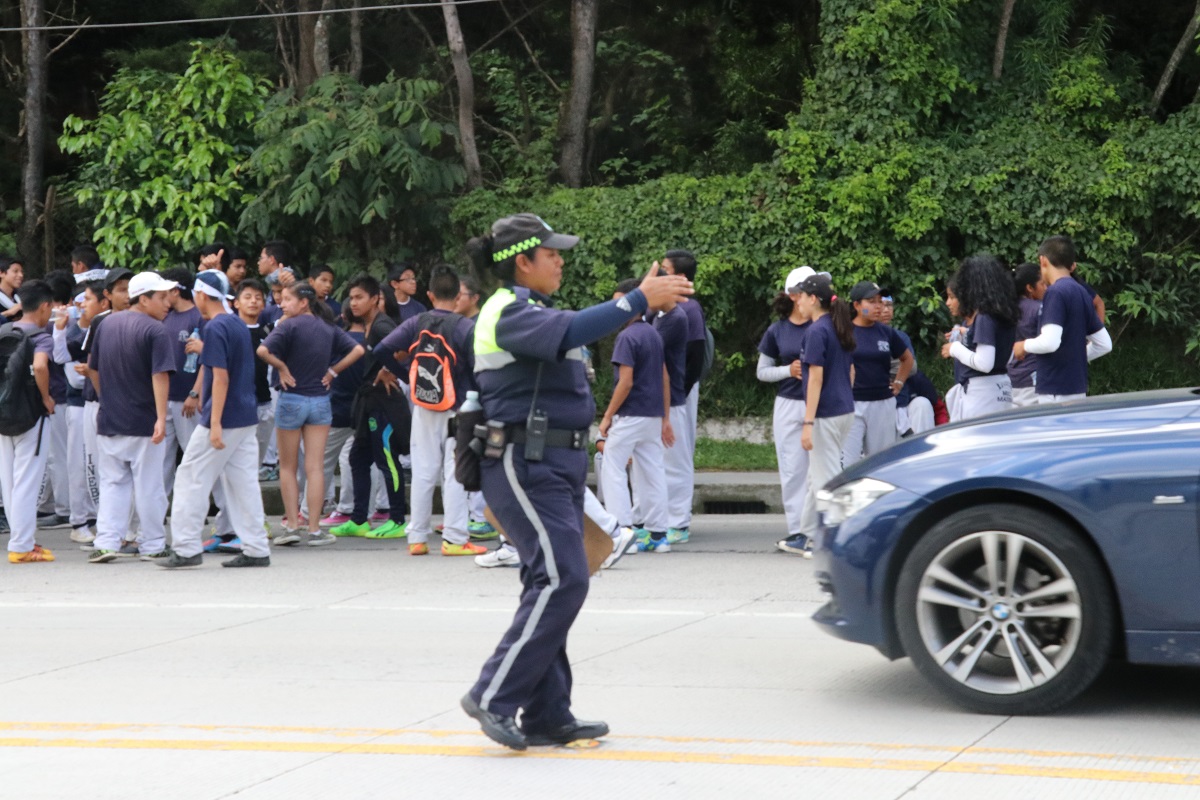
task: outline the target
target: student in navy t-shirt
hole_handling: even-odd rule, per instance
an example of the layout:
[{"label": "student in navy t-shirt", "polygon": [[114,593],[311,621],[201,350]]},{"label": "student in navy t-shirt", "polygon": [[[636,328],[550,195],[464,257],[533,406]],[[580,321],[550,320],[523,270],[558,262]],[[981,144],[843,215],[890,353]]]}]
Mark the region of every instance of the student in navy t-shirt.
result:
[{"label": "student in navy t-shirt", "polygon": [[[673,524],[689,531],[694,497],[694,462],[698,420],[698,402],[700,378],[706,356],[707,332],[705,313],[699,300],[694,295],[677,305],[688,317],[688,328],[684,383],[687,411],[687,423],[684,427],[672,426],[677,441],[666,457],[673,467],[682,471],[672,486],[668,502],[668,516]],[[666,251],[661,263],[663,274],[682,276],[695,283],[699,263],[694,254],[685,248]]]},{"label": "student in navy t-shirt", "polygon": [[[903,387],[914,364],[913,355],[897,332],[890,327],[877,322],[880,311],[882,290],[874,282],[862,281],[853,287],[850,297],[855,310],[853,331],[856,341],[853,363],[855,368],[853,390],[855,405],[855,419],[843,451],[843,465],[848,467],[863,457],[885,449],[898,439],[895,397]],[[891,373],[892,358],[899,359],[900,365],[894,379]]]},{"label": "student in navy t-shirt", "polygon": [[[665,366],[662,340],[653,327],[639,317],[630,321],[617,337],[612,356],[616,379],[611,400],[600,424],[600,435],[606,437],[601,479],[606,508],[624,528],[633,525],[633,502],[627,486],[626,465],[632,457],[638,477],[638,506],[643,515],[643,529],[638,531],[640,551],[669,552],[670,546],[666,538],[667,520],[666,500],[668,488],[663,469],[664,447],[675,444],[670,418],[670,379]],[[612,297],[619,300],[636,289],[640,281],[632,279],[620,283]]]},{"label": "student in navy t-shirt", "polygon": [[949,342],[942,347],[942,357],[953,359],[956,383],[962,387],[956,416],[952,416],[952,421],[968,419],[1012,408],[1012,389],[1007,370],[1014,342],[1018,309],[1010,275],[998,259],[987,255],[964,258],[953,280],[960,313],[968,323],[966,336],[960,341]]},{"label": "student in navy t-shirt", "polygon": [[[7,547],[9,563],[33,563],[54,561],[53,553],[36,543],[38,497],[44,476],[49,450],[42,442],[46,420],[44,416],[27,431],[13,436],[0,436],[0,490],[6,502],[10,534]],[[52,304],[52,290],[45,282],[34,280],[23,287],[24,315],[15,323],[33,343],[34,351],[32,369],[45,415],[64,413],[66,408],[57,410],[50,393],[50,366],[53,347],[52,337],[44,330],[50,319]]]},{"label": "student in navy t-shirt", "polygon": [[1038,403],[1051,403],[1086,397],[1089,362],[1110,352],[1112,348],[1111,338],[1097,316],[1089,295],[1082,286],[1071,278],[1071,271],[1076,259],[1074,243],[1068,236],[1049,237],[1039,248],[1039,263],[1043,278],[1048,287],[1043,298],[1039,335],[1014,344],[1014,356],[1021,360],[1028,352],[1039,355],[1036,391]]},{"label": "student in navy t-shirt", "polygon": [[128,296],[133,304],[130,310],[110,315],[94,330],[88,364],[101,402],[97,420],[100,491],[96,537],[89,563],[107,563],[117,559],[130,514],[131,504],[136,506],[140,527],[138,546],[142,559],[151,561],[169,557],[164,525],[167,509],[167,499],[162,478],[162,468],[170,374],[176,369],[176,360],[168,334],[161,323],[169,309],[168,292],[177,285],[152,272],[141,272],[128,281]]},{"label": "student in navy t-shirt", "polygon": [[[338,374],[363,356],[365,350],[337,326],[327,306],[319,301],[313,287],[305,281],[283,288],[281,300],[284,317],[258,348],[257,355],[276,370],[281,388],[276,410],[277,439],[280,463],[280,487],[285,507],[284,532],[275,538],[276,545],[293,545],[303,542],[311,547],[336,543],[336,537],[320,531],[319,525],[325,492],[323,466],[325,446],[332,418],[329,387]],[[301,437],[304,442],[308,496],[307,535],[299,530],[299,489],[297,471]]]},{"label": "student in navy t-shirt", "polygon": [[816,506],[816,493],[841,470],[841,456],[844,444],[855,418],[855,403],[851,383],[854,350],[856,342],[850,304],[836,298],[828,274],[819,273],[801,282],[798,305],[813,321],[806,334],[800,358],[806,398],[801,445],[809,454],[808,481],[800,531],[777,544],[780,550],[811,556],[819,521]]},{"label": "student in navy t-shirt", "polygon": [[[432,531],[433,493],[440,482],[442,489],[444,516],[441,551],[444,556],[476,556],[487,552],[487,548],[469,542],[467,493],[455,475],[454,440],[450,432],[450,421],[470,390],[474,390],[474,321],[454,312],[460,287],[459,275],[449,266],[438,266],[431,271],[428,296],[434,307],[432,311],[408,319],[380,342],[375,354],[383,364],[393,364],[402,357],[411,372],[414,368],[411,357],[425,332],[442,336],[456,356],[450,367],[455,399],[450,403],[442,365],[432,379],[446,389],[438,400],[418,394],[420,386],[410,378],[408,387],[412,404],[410,447],[412,471],[411,514],[407,529],[410,555],[428,554],[427,540]],[[415,369],[429,371],[429,365],[417,363]],[[448,408],[437,410],[444,403]]]},{"label": "student in navy t-shirt", "polygon": [[256,433],[258,418],[254,382],[255,360],[249,329],[228,307],[229,284],[223,272],[209,270],[197,276],[193,289],[197,308],[206,321],[204,347],[200,357],[202,377],[202,402],[198,423],[187,446],[178,473],[172,514],[173,554],[158,563],[165,568],[196,567],[202,563],[203,534],[209,494],[223,478],[225,511],[241,543],[242,553],[222,564],[226,567],[264,567],[269,565],[269,549],[265,528],[261,491],[257,484],[258,448]]},{"label": "student in navy t-shirt", "polygon": [[[648,318],[662,340],[665,366],[669,381],[669,419],[673,432],[690,427],[686,383],[686,364],[689,333],[689,318],[682,304],[672,304],[669,308],[649,313]],[[680,503],[672,502],[677,495],[690,494],[693,486],[693,461],[686,447],[681,445],[676,432],[676,445],[666,449],[664,456],[664,468],[668,493],[667,508],[667,538],[670,545],[686,543],[690,540],[690,505],[685,510]]]},{"label": "student in navy t-shirt", "polygon": [[184,266],[165,271],[163,277],[178,284],[177,288],[168,292],[170,311],[162,323],[172,342],[176,365],[169,382],[167,427],[164,448],[164,482],[167,495],[171,495],[174,484],[178,452],[185,449],[198,422],[197,413],[199,407],[200,387],[198,365],[190,371],[185,369],[189,357],[188,344],[192,336],[202,334],[204,323],[200,313],[192,299],[191,285],[194,279],[192,272]]},{"label": "student in navy t-shirt", "polygon": [[[1018,318],[1015,337],[1017,342],[1037,337],[1042,303],[1046,287],[1041,275],[1040,265],[1032,263],[1023,263],[1014,270],[1014,280],[1018,304]],[[1013,389],[1013,405],[1019,407],[1033,406],[1037,403],[1035,386],[1038,356],[1028,354],[1022,359],[1012,359],[1008,366],[1008,373]]]},{"label": "student in navy t-shirt", "polygon": [[775,384],[776,397],[774,403],[772,432],[777,456],[784,508],[789,537],[800,532],[804,502],[807,491],[808,453],[801,445],[805,412],[805,399],[800,356],[803,351],[806,333],[812,323],[807,313],[799,307],[800,285],[815,272],[809,267],[800,267],[789,274],[784,287],[773,302],[773,309],[780,319],[768,328],[759,345],[757,377],[761,381]]}]

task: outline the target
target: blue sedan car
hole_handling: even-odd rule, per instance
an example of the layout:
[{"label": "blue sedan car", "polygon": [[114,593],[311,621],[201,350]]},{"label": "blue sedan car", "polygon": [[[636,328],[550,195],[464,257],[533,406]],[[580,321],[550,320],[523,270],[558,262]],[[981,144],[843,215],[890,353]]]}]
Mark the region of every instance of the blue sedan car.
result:
[{"label": "blue sedan car", "polygon": [[874,646],[889,658],[910,657],[923,675],[964,706],[985,713],[1016,714],[1046,713],[1067,703],[1086,690],[1112,656],[1143,664],[1200,664],[1200,530],[1197,505],[1200,486],[1200,390],[1175,390],[1102,397],[1004,413],[942,428],[908,439],[849,468],[824,488],[819,497],[823,525],[815,556],[818,580],[829,599],[814,617],[830,634]]}]

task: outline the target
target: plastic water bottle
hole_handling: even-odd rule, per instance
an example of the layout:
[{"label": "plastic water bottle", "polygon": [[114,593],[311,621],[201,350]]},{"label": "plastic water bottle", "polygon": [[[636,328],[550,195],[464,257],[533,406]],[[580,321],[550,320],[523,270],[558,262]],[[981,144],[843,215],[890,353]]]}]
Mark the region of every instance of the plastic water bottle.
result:
[{"label": "plastic water bottle", "polygon": [[482,412],[482,406],[479,399],[479,391],[471,390],[466,393],[466,397],[458,413],[461,415],[473,412]]},{"label": "plastic water bottle", "polygon": [[[183,369],[184,373],[196,373],[198,369],[198,365],[199,353],[191,353],[187,355]],[[188,340],[197,340],[200,338],[199,333],[199,329],[197,326],[194,330]]]}]

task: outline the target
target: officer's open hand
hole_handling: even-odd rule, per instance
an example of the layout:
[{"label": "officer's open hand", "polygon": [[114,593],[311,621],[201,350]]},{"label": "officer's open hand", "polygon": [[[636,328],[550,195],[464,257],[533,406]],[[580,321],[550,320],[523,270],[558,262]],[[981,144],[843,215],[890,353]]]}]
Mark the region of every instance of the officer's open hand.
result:
[{"label": "officer's open hand", "polygon": [[694,293],[693,284],[683,275],[661,275],[659,262],[655,261],[641,283],[639,287],[647,300],[649,308],[657,310],[682,301]]}]

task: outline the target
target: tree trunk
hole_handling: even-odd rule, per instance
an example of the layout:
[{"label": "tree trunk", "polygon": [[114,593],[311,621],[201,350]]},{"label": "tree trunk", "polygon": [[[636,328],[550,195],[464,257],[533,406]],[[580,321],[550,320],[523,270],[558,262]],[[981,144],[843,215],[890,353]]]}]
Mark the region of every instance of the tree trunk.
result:
[{"label": "tree trunk", "polygon": [[1006,43],[1016,0],[1004,0],[1003,6],[995,48],[992,72],[992,78],[997,81],[1001,78],[1005,57]]},{"label": "tree trunk", "polygon": [[[298,95],[302,95],[317,77],[315,59],[316,28],[317,16],[309,14],[297,17],[297,24],[299,33],[297,50],[298,54],[297,79],[296,90]],[[300,0],[299,11],[313,11],[317,9],[317,0]]]},{"label": "tree trunk", "polygon": [[[329,41],[329,32],[330,16],[325,13],[316,18],[313,34],[313,58],[315,77],[321,77],[331,72],[331,65]],[[333,7],[333,0],[322,0],[321,9],[326,12]]]},{"label": "tree trunk", "polygon": [[458,111],[460,138],[468,188],[473,189],[482,186],[482,174],[475,135],[474,118],[474,91],[473,80],[456,6],[449,0],[441,0],[450,51],[458,86]]},{"label": "tree trunk", "polygon": [[572,0],[572,75],[567,106],[560,128],[561,161],[560,171],[566,184],[573,188],[582,187],[589,116],[589,109],[594,77],[596,34],[598,11],[598,0]]},{"label": "tree trunk", "polygon": [[360,9],[360,0],[353,0],[350,16],[350,55],[349,72],[356,81],[361,81],[361,77],[363,61],[362,36],[362,15]]},{"label": "tree trunk", "polygon": [[[29,30],[23,33],[25,90],[24,109],[25,147],[22,180],[23,219],[19,245],[24,258],[32,260],[25,266],[34,275],[41,274],[43,257],[37,238],[41,205],[44,189],[44,152],[46,132],[45,106],[47,62],[48,58],[47,31]],[[24,27],[42,27],[45,23],[43,0],[22,0],[23,23]]]},{"label": "tree trunk", "polygon": [[1159,81],[1147,110],[1147,114],[1153,114],[1157,111],[1179,65],[1186,54],[1193,46],[1197,31],[1200,27],[1200,1],[1198,1],[1196,7],[1193,11],[1184,32],[1170,58]]}]

